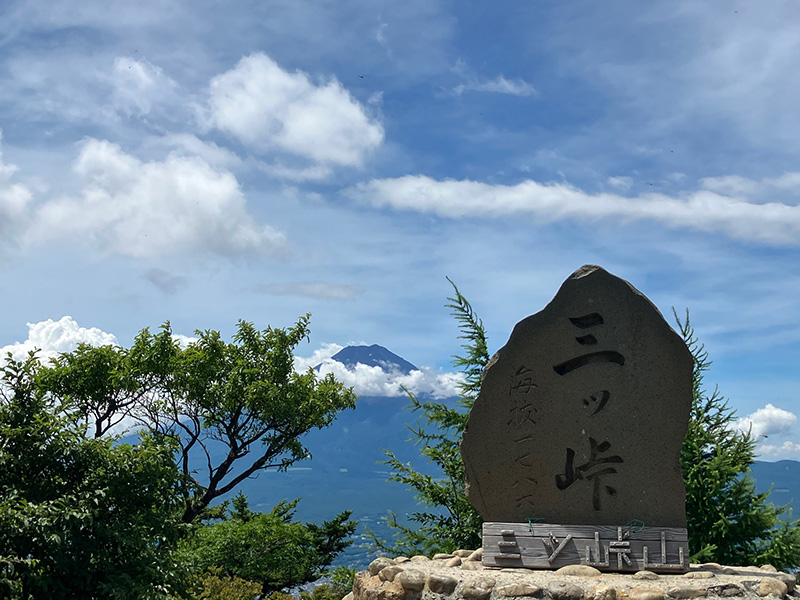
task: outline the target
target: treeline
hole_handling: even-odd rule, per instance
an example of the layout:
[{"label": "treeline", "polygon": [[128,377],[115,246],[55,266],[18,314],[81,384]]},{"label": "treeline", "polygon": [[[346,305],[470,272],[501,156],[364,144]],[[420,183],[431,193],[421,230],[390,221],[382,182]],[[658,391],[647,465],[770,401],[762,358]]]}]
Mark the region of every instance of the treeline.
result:
[{"label": "treeline", "polygon": [[[321,378],[311,370],[301,374],[293,370],[293,349],[309,333],[307,315],[290,328],[258,330],[241,321],[231,344],[214,331],[197,332],[198,340],[181,348],[167,323],[155,334],[143,329],[130,348],[82,345],[45,366],[32,354],[22,361],[6,357],[0,379],[0,597],[14,599],[61,598],[66,599],[254,598],[314,580],[348,544],[356,525],[346,511],[319,525],[294,520],[295,502],[282,502],[267,513],[253,512],[242,494],[230,502],[213,503],[264,468],[282,470],[310,455],[301,440],[306,432],[329,425],[340,411],[355,407],[356,396],[330,375]],[[136,425],[136,442],[124,443],[110,432],[126,424]]]}]

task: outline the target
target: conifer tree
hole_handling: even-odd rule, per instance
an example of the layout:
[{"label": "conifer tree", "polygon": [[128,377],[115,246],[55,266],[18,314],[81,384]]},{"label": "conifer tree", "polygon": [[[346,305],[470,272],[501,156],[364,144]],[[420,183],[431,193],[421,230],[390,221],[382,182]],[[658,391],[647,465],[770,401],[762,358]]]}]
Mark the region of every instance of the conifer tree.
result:
[{"label": "conifer tree", "polygon": [[372,540],[379,548],[391,553],[408,555],[422,553],[430,555],[440,552],[451,552],[458,548],[480,548],[482,519],[466,498],[464,487],[465,476],[460,451],[461,438],[469,412],[479,392],[483,370],[489,359],[484,325],[455,284],[448,278],[454,290],[454,297],[448,297],[446,306],[457,321],[464,354],[453,356],[453,365],[459,368],[465,379],[460,383],[460,396],[455,407],[431,401],[422,401],[408,391],[411,411],[420,413],[423,423],[412,429],[412,442],[421,447],[421,455],[436,466],[443,476],[438,478],[418,472],[411,463],[402,463],[391,450],[386,451],[388,459],[385,463],[394,471],[388,480],[399,482],[416,491],[420,503],[433,510],[416,512],[409,517],[417,528],[401,525],[391,511],[387,521],[395,531],[393,542],[379,540],[373,533]]},{"label": "conifer tree", "polygon": [[707,351],[697,339],[687,311],[683,322],[673,310],[681,335],[694,357],[693,380],[693,399],[688,431],[681,451],[681,463],[686,489],[686,505],[690,552],[692,562],[711,561],[730,565],[771,564],[779,569],[795,568],[800,565],[800,522],[791,520],[791,510],[768,502],[769,493],[757,493],[750,469],[755,457],[755,441],[750,432],[741,432],[734,427],[735,414],[717,388],[709,394],[703,386],[704,374],[711,365]]}]

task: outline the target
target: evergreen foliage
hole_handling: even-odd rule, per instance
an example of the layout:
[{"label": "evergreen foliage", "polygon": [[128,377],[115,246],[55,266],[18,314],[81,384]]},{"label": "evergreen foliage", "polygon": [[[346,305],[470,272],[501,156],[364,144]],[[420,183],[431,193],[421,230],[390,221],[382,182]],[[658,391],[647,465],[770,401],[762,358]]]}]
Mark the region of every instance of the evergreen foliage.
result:
[{"label": "evergreen foliage", "polygon": [[464,488],[465,475],[460,453],[461,436],[470,410],[479,392],[483,369],[489,360],[485,328],[469,303],[449,278],[455,293],[445,306],[450,309],[458,324],[463,354],[453,356],[453,364],[465,376],[460,385],[461,395],[454,408],[432,401],[420,401],[415,395],[408,393],[411,411],[420,413],[425,423],[412,430],[412,441],[421,447],[420,453],[427,461],[436,465],[444,477],[439,478],[420,473],[409,463],[402,463],[390,449],[386,451],[388,465],[393,472],[389,479],[403,484],[415,490],[421,503],[437,510],[416,512],[409,519],[418,526],[414,528],[400,524],[392,512],[386,520],[395,531],[393,542],[378,539],[372,532],[368,532],[377,547],[396,555],[433,554],[441,552],[451,552],[460,548],[476,548],[481,546],[481,517],[467,500]]},{"label": "evergreen foliage", "polygon": [[697,562],[708,561],[734,565],[771,564],[779,569],[800,567],[800,522],[791,520],[791,511],[786,507],[778,507],[768,502],[769,493],[757,493],[749,468],[755,457],[755,440],[750,433],[741,432],[734,427],[735,413],[716,387],[709,395],[703,384],[704,374],[711,365],[707,351],[697,339],[687,311],[683,320],[673,311],[681,334],[694,357],[693,380],[693,398],[689,428],[681,451],[681,463],[686,489],[686,506],[691,560]]},{"label": "evergreen foliage", "polygon": [[257,513],[250,510],[245,496],[240,494],[233,500],[233,509],[229,510],[222,521],[201,526],[183,542],[179,554],[180,560],[194,572],[202,572],[210,568],[218,568],[216,575],[225,578],[237,578],[258,583],[261,597],[265,597],[273,592],[315,581],[339,553],[351,544],[350,538],[357,524],[349,519],[351,512],[347,511],[320,525],[309,523],[303,524],[293,520],[297,500],[290,502],[281,502],[268,513]]}]

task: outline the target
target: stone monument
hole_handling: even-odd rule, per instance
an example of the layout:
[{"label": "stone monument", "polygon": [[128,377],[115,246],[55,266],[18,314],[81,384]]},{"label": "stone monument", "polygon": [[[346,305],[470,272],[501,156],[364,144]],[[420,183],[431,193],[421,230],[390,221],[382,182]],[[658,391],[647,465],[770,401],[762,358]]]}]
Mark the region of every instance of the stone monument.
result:
[{"label": "stone monument", "polygon": [[679,461],[680,449],[687,430],[692,397],[692,355],[681,338],[668,324],[655,306],[635,287],[595,265],[585,265],[566,280],[552,301],[541,311],[517,323],[508,341],[487,364],[479,395],[469,415],[461,449],[466,474],[468,498],[484,519],[483,561],[486,565],[555,568],[569,564],[585,564],[608,570],[641,570],[684,571],[688,566],[684,486]]}]

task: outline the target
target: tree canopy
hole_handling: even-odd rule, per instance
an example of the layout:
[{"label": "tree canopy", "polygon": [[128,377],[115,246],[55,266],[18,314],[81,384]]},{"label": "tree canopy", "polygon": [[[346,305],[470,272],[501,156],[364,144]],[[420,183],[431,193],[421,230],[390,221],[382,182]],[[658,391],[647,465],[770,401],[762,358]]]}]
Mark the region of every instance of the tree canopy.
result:
[{"label": "tree canopy", "polygon": [[[236,578],[237,586],[248,589],[247,577],[255,578],[262,590],[276,590],[310,580],[346,546],[355,527],[347,511],[320,525],[293,521],[295,503],[282,502],[267,514],[251,512],[241,496],[229,515],[212,503],[261,470],[282,469],[311,456],[301,438],[312,429],[328,426],[340,411],[355,406],[356,395],[330,375],[320,377],[311,369],[299,374],[294,369],[294,347],[308,336],[308,315],[291,327],[260,330],[241,320],[231,343],[224,341],[218,331],[198,331],[196,341],[181,347],[167,322],[156,334],[142,329],[131,347],[81,345],[44,366],[32,355],[24,361],[6,360],[0,387],[0,594],[13,598],[166,598],[168,593],[184,593],[188,574],[194,569],[208,569],[208,590],[219,573]],[[137,425],[135,434],[122,439],[116,431],[123,425]],[[191,540],[208,541],[208,547],[192,546]],[[222,522],[206,523],[209,519],[223,516]],[[255,559],[257,548],[267,553]]]},{"label": "tree canopy", "polygon": [[143,599],[161,597],[180,577],[171,552],[185,528],[179,519],[184,501],[185,482],[173,461],[174,446],[145,435],[138,445],[114,444],[111,439],[87,439],[84,426],[71,412],[69,406],[53,403],[36,384],[38,363],[31,357],[21,362],[9,359],[3,367],[0,389],[0,584],[6,597],[26,599],[30,597]]},{"label": "tree canopy", "polygon": [[183,519],[187,524],[197,518],[215,499],[235,490],[244,480],[267,468],[283,469],[311,455],[300,438],[312,429],[328,426],[341,410],[354,408],[356,395],[329,374],[321,378],[311,369],[303,373],[295,372],[293,350],[309,333],[309,315],[305,315],[293,327],[258,330],[250,323],[240,320],[232,342],[225,342],[218,331],[197,331],[198,339],[182,349],[167,322],[155,335],[147,329],[141,331],[130,348],[80,346],[76,351],[62,355],[50,366],[44,369],[40,380],[47,391],[73,404],[99,437],[127,416],[154,436],[172,439],[179,449],[177,462],[181,471],[197,485],[187,499]]},{"label": "tree canopy", "polygon": [[293,520],[297,500],[290,502],[281,502],[268,513],[257,513],[250,510],[245,497],[241,494],[233,499],[233,508],[224,515],[221,521],[199,528],[182,543],[180,552],[183,562],[191,566],[192,571],[200,572],[210,568],[218,568],[221,575],[260,583],[262,595],[316,580],[322,573],[322,569],[330,565],[335,557],[351,543],[348,539],[354,531],[356,524],[348,520],[351,513],[347,511],[320,525],[309,523],[303,524]]}]

